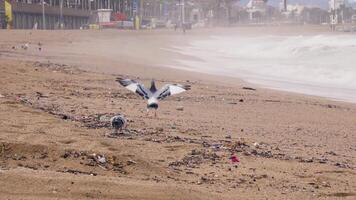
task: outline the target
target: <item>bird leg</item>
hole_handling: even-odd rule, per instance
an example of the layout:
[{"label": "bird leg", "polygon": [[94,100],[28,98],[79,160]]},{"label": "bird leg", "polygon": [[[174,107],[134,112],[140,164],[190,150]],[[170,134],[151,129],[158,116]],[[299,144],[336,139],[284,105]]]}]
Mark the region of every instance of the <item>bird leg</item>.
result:
[{"label": "bird leg", "polygon": [[150,116],[149,115],[149,109],[147,107],[146,112],[146,117]]}]

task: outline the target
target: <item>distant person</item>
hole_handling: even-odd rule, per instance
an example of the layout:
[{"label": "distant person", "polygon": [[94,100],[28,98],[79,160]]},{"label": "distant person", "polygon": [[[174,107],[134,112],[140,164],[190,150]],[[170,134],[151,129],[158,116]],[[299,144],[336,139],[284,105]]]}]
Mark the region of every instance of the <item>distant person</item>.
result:
[{"label": "distant person", "polygon": [[6,15],[4,21],[3,20],[4,26],[3,24],[4,29],[7,29],[8,27],[8,18]]},{"label": "distant person", "polygon": [[37,20],[34,24],[33,29],[36,30],[38,29],[38,25]]}]

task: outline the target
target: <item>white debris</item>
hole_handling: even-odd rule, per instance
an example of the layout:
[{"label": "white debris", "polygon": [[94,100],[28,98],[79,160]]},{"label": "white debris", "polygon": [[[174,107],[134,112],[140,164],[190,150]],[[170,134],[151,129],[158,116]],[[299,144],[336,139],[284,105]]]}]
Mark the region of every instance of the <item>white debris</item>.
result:
[{"label": "white debris", "polygon": [[256,148],[259,148],[260,146],[260,144],[256,142],[254,144],[253,142],[253,146]]},{"label": "white debris", "polygon": [[102,164],[105,164],[106,163],[106,159],[105,156],[98,156],[97,161]]}]

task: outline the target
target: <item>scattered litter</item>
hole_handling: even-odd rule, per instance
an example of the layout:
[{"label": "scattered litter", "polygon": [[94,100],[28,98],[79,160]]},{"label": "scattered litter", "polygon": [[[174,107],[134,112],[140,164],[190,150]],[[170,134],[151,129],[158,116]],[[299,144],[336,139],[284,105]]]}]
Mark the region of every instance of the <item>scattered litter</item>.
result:
[{"label": "scattered litter", "polygon": [[0,98],[4,98],[5,96],[1,94],[0,93]]},{"label": "scattered litter", "polygon": [[117,172],[125,174],[127,172],[125,171],[124,170],[124,166],[120,160],[115,156],[110,156],[102,154],[92,153],[90,153],[83,151],[67,150],[63,153],[61,157],[65,159],[76,160],[81,164],[86,166],[95,167],[99,167],[105,170],[117,171]]},{"label": "scattered litter", "polygon": [[182,160],[178,161],[172,162],[168,165],[171,167],[175,167],[184,166],[191,168],[195,168],[207,161],[209,161],[213,163],[215,163],[220,160],[221,160],[221,157],[214,153],[212,153],[204,149],[201,150],[193,149],[191,153],[191,154],[185,156]]},{"label": "scattered litter", "polygon": [[97,174],[92,172],[85,172],[77,170],[71,169],[66,169],[58,172],[71,173],[76,175],[79,174],[94,176],[97,176]]}]

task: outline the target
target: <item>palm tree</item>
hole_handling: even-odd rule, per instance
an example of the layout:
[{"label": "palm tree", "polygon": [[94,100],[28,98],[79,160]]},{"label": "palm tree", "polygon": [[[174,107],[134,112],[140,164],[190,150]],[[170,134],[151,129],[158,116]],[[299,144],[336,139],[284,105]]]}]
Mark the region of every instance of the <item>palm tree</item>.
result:
[{"label": "palm tree", "polygon": [[226,6],[227,12],[227,18],[229,26],[231,22],[231,12],[233,7],[236,3],[240,1],[241,0],[224,0]]}]

